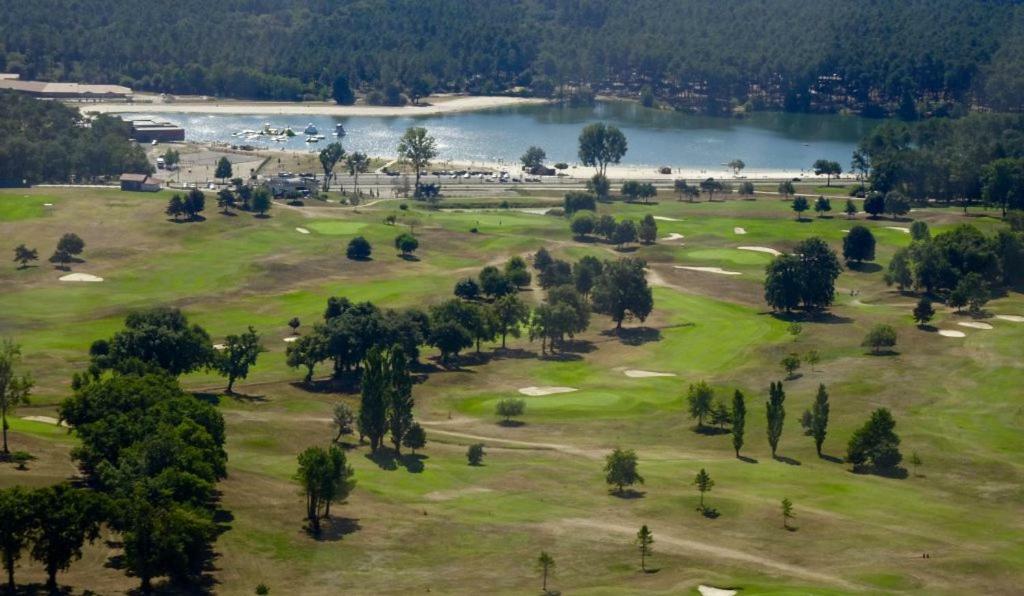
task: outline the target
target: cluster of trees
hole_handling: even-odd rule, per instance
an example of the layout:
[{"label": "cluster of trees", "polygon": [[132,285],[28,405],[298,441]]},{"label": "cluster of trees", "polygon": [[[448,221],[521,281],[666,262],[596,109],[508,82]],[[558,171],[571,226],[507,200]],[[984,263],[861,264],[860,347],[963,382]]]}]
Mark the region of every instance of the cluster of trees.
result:
[{"label": "cluster of trees", "polygon": [[896,203],[892,207],[897,211],[909,207],[906,201],[923,201],[929,199],[961,204],[966,212],[970,205],[979,202],[1002,209],[1004,214],[1011,209],[1024,209],[1024,117],[1017,115],[978,113],[959,119],[934,119],[912,125],[899,122],[890,122],[877,127],[862,139],[853,158],[853,169],[867,178],[872,190],[884,196],[875,199],[871,209],[865,204],[865,211],[874,214],[891,211],[886,204],[889,200],[888,192],[897,191],[905,204]]},{"label": "cluster of trees", "polygon": [[[65,233],[58,241],[54,253],[50,256],[49,261],[61,269],[66,269],[68,264],[77,260],[81,262],[79,256],[84,250],[85,244],[83,239],[74,233]],[[25,269],[32,263],[38,260],[38,250],[29,247],[24,244],[20,244],[14,248],[14,262],[18,263],[18,269]]]},{"label": "cluster of trees", "polygon": [[993,235],[986,235],[973,226],[965,224],[931,237],[926,227],[918,226],[911,230],[913,239],[910,246],[898,249],[889,263],[884,279],[888,285],[895,285],[902,291],[912,289],[945,299],[950,306],[960,308],[967,306],[973,311],[979,310],[992,294],[1024,280],[1024,232],[1004,229]]},{"label": "cluster of trees", "polygon": [[[980,0],[866,4],[829,0],[809,6],[758,0],[729,0],[712,4],[688,1],[669,4],[648,0],[626,5],[606,0],[589,2],[529,0],[511,5],[495,0],[486,0],[470,13],[457,1],[425,6],[412,0],[331,5],[313,10],[301,0],[213,5],[187,0],[177,8],[115,0],[105,10],[76,16],[65,0],[17,4],[0,16],[0,69],[34,78],[69,78],[89,82],[119,83],[156,91],[271,99],[328,98],[347,104],[354,102],[353,88],[365,91],[372,102],[393,104],[416,100],[432,90],[490,93],[515,90],[547,96],[575,87],[571,96],[585,99],[620,82],[648,104],[676,101],[683,91],[699,92],[710,110],[724,111],[732,102],[784,107],[791,110],[836,108],[811,101],[818,95],[838,96],[869,113],[890,110],[912,118],[920,102],[961,105],[972,99],[1001,108],[1020,108],[1024,15],[1015,3],[991,3]],[[168,51],[191,32],[210,28],[248,31],[245,37],[217,36],[194,43],[187,52]],[[759,24],[759,35],[738,35],[728,28],[707,28],[706,23],[734,22],[737,15]],[[139,22],[169,23],[159,31],[149,31],[134,25]],[[795,31],[793,22],[815,22],[815,31]]]},{"label": "cluster of trees", "polygon": [[651,214],[645,215],[638,224],[633,219],[624,219],[617,221],[610,213],[598,216],[593,211],[582,211],[575,213],[570,222],[570,229],[576,238],[583,239],[592,236],[598,236],[620,248],[638,241],[644,244],[653,244],[657,238],[657,222]]},{"label": "cluster of trees", "polygon": [[765,296],[766,303],[776,310],[783,310],[787,312],[800,308],[810,312],[819,311],[830,306],[834,300],[835,282],[841,272],[842,267],[836,254],[826,242],[819,238],[813,237],[798,243],[791,253],[778,256],[766,267]]},{"label": "cluster of trees", "polygon": [[[272,198],[269,190],[265,186],[254,187],[246,183],[240,178],[233,178],[231,187],[223,188],[217,192],[216,199],[217,205],[221,212],[227,215],[232,214],[232,208],[252,212],[263,218],[272,207]],[[206,197],[204,192],[198,189],[192,189],[183,195],[176,193],[169,199],[164,213],[179,222],[182,216],[187,221],[195,221],[203,219],[199,214],[206,209]]]}]

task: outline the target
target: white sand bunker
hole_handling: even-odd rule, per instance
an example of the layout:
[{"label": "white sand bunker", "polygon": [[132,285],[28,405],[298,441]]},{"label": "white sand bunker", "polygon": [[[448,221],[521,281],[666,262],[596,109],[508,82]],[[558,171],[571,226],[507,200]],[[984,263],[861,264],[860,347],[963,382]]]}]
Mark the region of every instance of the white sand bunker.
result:
[{"label": "white sand bunker", "polygon": [[734,234],[743,235],[747,233],[744,227],[734,227]]},{"label": "white sand bunker", "polygon": [[289,336],[291,337],[287,337],[283,338],[283,341],[287,343],[291,343],[296,341],[300,338],[297,336]]},{"label": "white sand bunker", "polygon": [[21,418],[24,420],[31,421],[54,425],[58,425],[66,427],[69,426],[65,423],[61,423],[57,418],[49,416],[37,415],[31,416],[25,416]]},{"label": "white sand bunker", "polygon": [[1019,323],[1024,322],[1024,316],[1016,315],[995,315],[996,318],[1002,320]]},{"label": "white sand bunker", "polygon": [[670,373],[650,371],[632,369],[628,369],[623,372],[627,377],[636,378],[668,377],[673,377],[678,376],[674,373]]},{"label": "white sand bunker", "polygon": [[529,396],[543,396],[557,394],[574,392],[578,390],[577,388],[567,387],[546,386],[536,387],[538,386],[522,387],[518,390],[521,394]]},{"label": "white sand bunker", "polygon": [[657,216],[657,215],[652,218],[656,220],[667,221],[672,221],[674,222],[683,221],[683,220],[675,218],[664,216]]},{"label": "white sand bunker", "polygon": [[493,492],[492,489],[481,487],[468,487],[467,488],[439,491],[435,491],[425,494],[424,499],[431,501],[446,501],[462,497]]},{"label": "white sand bunker", "polygon": [[993,329],[993,326],[987,323],[981,322],[958,322],[958,325],[964,327],[976,329],[989,330]]},{"label": "white sand bunker", "polygon": [[739,246],[738,249],[742,250],[758,252],[769,254],[776,256],[783,254],[782,252],[775,249],[769,247],[755,246]]},{"label": "white sand bunker", "polygon": [[683,266],[674,266],[674,268],[701,272],[725,275],[742,275],[738,272],[725,270],[718,267],[705,267]]},{"label": "white sand bunker", "polygon": [[101,282],[105,280],[101,277],[84,273],[70,273],[59,278],[60,281],[67,282]]},{"label": "white sand bunker", "polygon": [[684,239],[684,235],[677,233],[672,233],[661,239],[664,241],[671,241],[680,240]]},{"label": "white sand bunker", "polygon": [[704,585],[699,585],[697,589],[702,596],[735,596],[738,592],[735,590],[722,589]]},{"label": "white sand bunker", "polygon": [[966,334],[963,332],[955,330],[948,330],[944,329],[938,331],[939,335],[946,337],[957,338],[961,338],[966,337]]},{"label": "white sand bunker", "polygon": [[907,227],[895,226],[885,226],[886,228],[891,230],[898,231],[909,234],[911,230]]},{"label": "white sand bunker", "polygon": [[295,229],[298,233],[303,234],[310,234],[310,232],[308,229],[301,227],[296,227]]},{"label": "white sand bunker", "polygon": [[213,344],[213,349],[220,351],[221,351],[227,348],[225,344]]}]

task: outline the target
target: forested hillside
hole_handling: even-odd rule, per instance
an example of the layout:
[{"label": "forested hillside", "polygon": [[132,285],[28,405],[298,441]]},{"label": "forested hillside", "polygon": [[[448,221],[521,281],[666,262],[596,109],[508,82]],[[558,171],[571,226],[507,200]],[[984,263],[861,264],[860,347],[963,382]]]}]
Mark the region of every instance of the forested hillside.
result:
[{"label": "forested hillside", "polygon": [[845,107],[871,112],[950,111],[976,102],[999,109],[1020,109],[1024,103],[1024,10],[1018,2],[995,0],[721,0],[714,2],[691,0],[431,0],[183,0],[176,2],[149,0],[0,0],[0,69],[35,78],[120,83],[147,90],[277,99],[329,96],[335,77],[344,74],[355,88],[394,97],[396,88],[413,97],[417,90],[550,94],[562,84],[584,84],[598,91],[649,96],[677,107],[718,110],[749,101],[753,107],[824,111]]}]

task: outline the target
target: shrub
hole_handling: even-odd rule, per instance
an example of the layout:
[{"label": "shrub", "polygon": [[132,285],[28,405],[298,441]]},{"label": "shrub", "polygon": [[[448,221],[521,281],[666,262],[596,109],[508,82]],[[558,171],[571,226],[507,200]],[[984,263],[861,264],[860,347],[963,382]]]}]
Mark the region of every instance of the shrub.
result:
[{"label": "shrub", "polygon": [[369,242],[362,236],[358,236],[349,241],[346,251],[347,258],[354,260],[366,260],[370,258],[372,253],[372,248]]},{"label": "shrub", "polygon": [[469,465],[473,466],[477,466],[481,465],[485,454],[483,443],[476,443],[469,446],[466,454]]},{"label": "shrub", "polygon": [[892,326],[885,324],[877,324],[867,334],[861,345],[864,347],[870,347],[874,353],[879,353],[881,348],[891,348],[895,346],[897,341],[897,332]]}]

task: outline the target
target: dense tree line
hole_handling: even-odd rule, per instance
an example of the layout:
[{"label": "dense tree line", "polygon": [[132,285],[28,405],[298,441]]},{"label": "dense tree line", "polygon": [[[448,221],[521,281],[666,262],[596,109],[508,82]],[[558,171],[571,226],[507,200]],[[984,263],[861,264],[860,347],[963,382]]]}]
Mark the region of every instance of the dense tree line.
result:
[{"label": "dense tree line", "polygon": [[84,119],[78,111],[59,102],[38,101],[16,93],[0,91],[0,183],[11,184],[49,182],[88,182],[104,176],[115,176],[124,173],[151,173],[152,169],[142,149],[128,140],[131,135],[130,125],[119,118],[103,115],[90,120]]},{"label": "dense tree line", "polygon": [[[706,97],[709,108],[736,100],[796,110],[813,108],[817,98],[827,95],[866,109],[916,113],[916,99],[943,106],[978,99],[1000,108],[1020,108],[1024,80],[1024,10],[1017,3],[946,0],[895,2],[728,0],[717,2],[641,0],[627,4],[608,0],[483,0],[468,11],[464,2],[445,0],[437,2],[358,0],[331,3],[296,0],[230,0],[213,4],[191,0],[175,3],[110,0],[99,10],[80,10],[68,0],[11,3],[0,15],[0,69],[31,77],[128,84],[146,90],[276,99],[335,96],[339,102],[351,102],[353,88],[365,90],[376,103],[414,102],[433,89],[489,93],[522,88],[544,96],[565,83],[584,88],[573,96],[592,97],[591,89],[627,89],[646,102],[684,100],[687,93]],[[755,34],[737,35],[736,28],[756,28]],[[207,30],[226,31],[225,35],[194,35]]]}]

